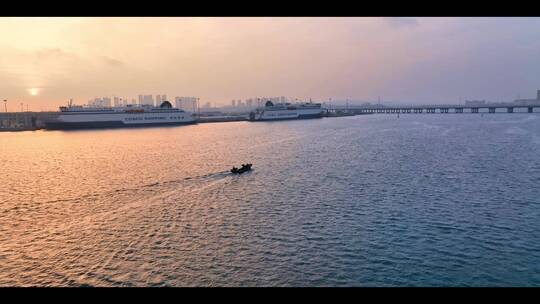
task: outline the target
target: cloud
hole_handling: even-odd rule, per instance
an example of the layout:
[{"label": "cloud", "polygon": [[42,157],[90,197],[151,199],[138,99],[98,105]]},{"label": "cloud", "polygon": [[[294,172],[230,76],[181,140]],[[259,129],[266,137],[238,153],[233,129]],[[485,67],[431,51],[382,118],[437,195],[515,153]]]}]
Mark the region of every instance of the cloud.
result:
[{"label": "cloud", "polygon": [[124,64],[124,62],[120,60],[107,56],[102,56],[102,58],[105,64],[109,66],[123,66]]},{"label": "cloud", "polygon": [[395,28],[405,28],[418,26],[420,24],[418,20],[416,18],[408,17],[385,17],[384,16],[383,21],[389,25]]},{"label": "cloud", "polygon": [[38,57],[44,57],[44,58],[53,56],[57,57],[62,56],[66,56],[66,54],[62,49],[58,48],[44,48],[34,51],[34,55]]}]

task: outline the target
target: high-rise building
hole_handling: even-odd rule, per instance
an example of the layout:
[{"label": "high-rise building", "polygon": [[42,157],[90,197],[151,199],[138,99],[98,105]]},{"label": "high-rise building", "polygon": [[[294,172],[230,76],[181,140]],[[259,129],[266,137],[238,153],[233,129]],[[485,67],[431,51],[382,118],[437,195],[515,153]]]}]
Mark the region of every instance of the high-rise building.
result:
[{"label": "high-rise building", "polygon": [[196,110],[197,97],[175,97],[175,103],[176,107],[185,111],[187,111],[192,112]]},{"label": "high-rise building", "polygon": [[159,95],[156,95],[156,103],[159,107],[160,103],[161,105],[162,99],[161,95],[157,94]]},{"label": "high-rise building", "polygon": [[114,98],[113,96],[113,103],[114,107],[118,107],[121,106],[120,98],[115,96]]},{"label": "high-rise building", "polygon": [[253,103],[252,99],[248,99],[246,100],[246,104],[248,107],[252,107]]},{"label": "high-rise building", "polygon": [[139,94],[138,97],[138,101],[140,105],[142,105],[144,101],[143,99],[143,95]]},{"label": "high-rise building", "polygon": [[166,94],[162,94],[161,96],[161,100],[163,101],[167,101],[167,97]]},{"label": "high-rise building", "polygon": [[111,98],[107,97],[103,97],[102,102],[103,100],[103,106],[106,107],[111,107],[112,103],[111,105]]},{"label": "high-rise building", "polygon": [[176,96],[174,100],[175,104],[176,107],[180,109],[182,109],[182,101],[181,97]]},{"label": "high-rise building", "polygon": [[233,99],[231,102],[232,107],[236,107],[236,100]]},{"label": "high-rise building", "polygon": [[92,104],[92,106],[99,107],[103,106],[103,101],[99,98],[94,98],[94,100]]},{"label": "high-rise building", "polygon": [[537,100],[539,100],[540,102],[540,90],[537,90]]},{"label": "high-rise building", "polygon": [[143,100],[141,104],[146,105],[152,105],[152,106],[154,105],[154,101],[152,95],[144,95],[143,98]]},{"label": "high-rise building", "polygon": [[194,98],[191,102],[192,104],[193,112],[197,111],[198,105],[198,98]]}]

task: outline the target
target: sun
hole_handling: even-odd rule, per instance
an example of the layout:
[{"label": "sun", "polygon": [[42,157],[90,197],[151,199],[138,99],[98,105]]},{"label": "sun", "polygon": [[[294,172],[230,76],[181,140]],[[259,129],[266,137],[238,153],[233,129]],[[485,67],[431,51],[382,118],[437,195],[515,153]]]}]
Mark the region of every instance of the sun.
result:
[{"label": "sun", "polygon": [[39,92],[39,88],[29,88],[28,91],[31,96],[37,96]]}]

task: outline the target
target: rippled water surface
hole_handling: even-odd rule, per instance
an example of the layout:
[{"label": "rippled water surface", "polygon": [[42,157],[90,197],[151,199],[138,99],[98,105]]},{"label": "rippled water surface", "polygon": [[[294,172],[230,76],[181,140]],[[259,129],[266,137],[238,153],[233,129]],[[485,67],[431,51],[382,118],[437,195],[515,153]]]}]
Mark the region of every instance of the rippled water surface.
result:
[{"label": "rippled water surface", "polygon": [[[540,286],[540,114],[495,114],[489,115],[413,114],[409,115],[372,115],[314,120],[260,123],[238,122],[163,128],[85,131],[43,131],[0,134],[0,285],[105,286],[501,286]],[[227,170],[244,162],[253,162],[255,171],[239,176],[230,175]]]}]

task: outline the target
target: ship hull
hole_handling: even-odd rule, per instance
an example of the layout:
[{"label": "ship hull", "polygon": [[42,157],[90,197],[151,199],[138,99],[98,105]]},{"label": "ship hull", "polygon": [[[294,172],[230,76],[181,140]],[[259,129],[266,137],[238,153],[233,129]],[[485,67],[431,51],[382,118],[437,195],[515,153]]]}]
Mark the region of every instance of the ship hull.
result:
[{"label": "ship hull", "polygon": [[130,114],[121,112],[113,113],[63,113],[54,118],[44,121],[45,129],[58,130],[81,129],[119,128],[149,127],[154,126],[172,126],[197,123],[196,121],[190,114],[183,112],[172,111],[168,112],[157,112],[135,113]]},{"label": "ship hull", "polygon": [[174,126],[196,124],[195,120],[191,121],[175,122],[150,123],[126,124],[120,121],[113,121],[91,122],[45,122],[45,129],[50,130],[69,130],[92,129],[99,129],[122,128],[138,128],[153,127]]}]

